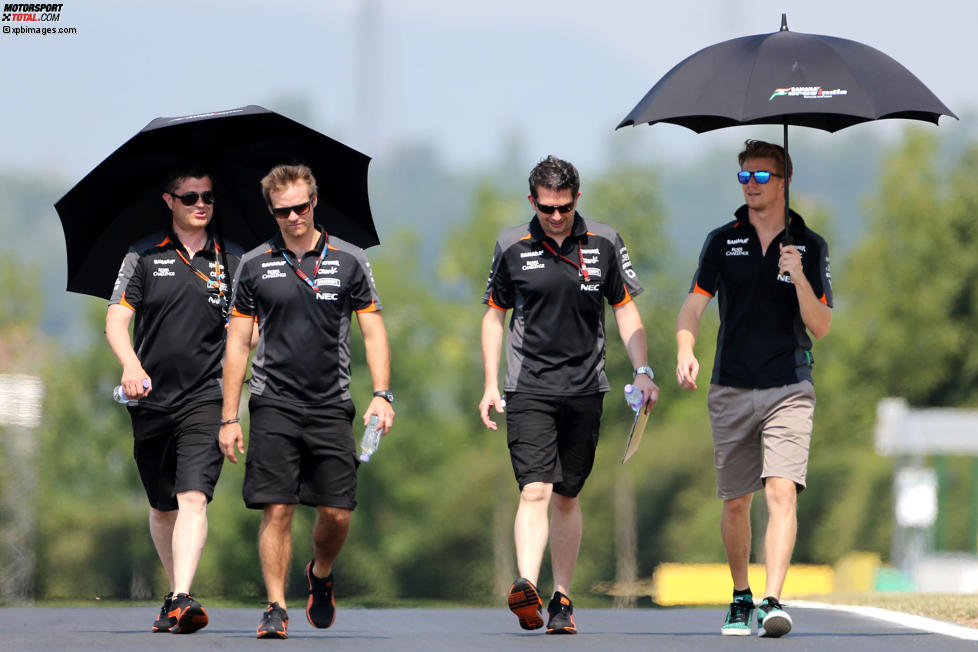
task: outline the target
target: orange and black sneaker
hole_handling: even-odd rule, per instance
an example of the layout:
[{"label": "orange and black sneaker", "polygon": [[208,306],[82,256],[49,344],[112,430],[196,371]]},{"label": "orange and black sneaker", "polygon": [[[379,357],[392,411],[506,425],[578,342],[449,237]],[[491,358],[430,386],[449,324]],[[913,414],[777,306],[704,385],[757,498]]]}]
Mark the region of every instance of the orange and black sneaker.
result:
[{"label": "orange and black sneaker", "polygon": [[335,598],[333,592],[333,576],[332,571],[326,578],[318,578],[313,573],[314,561],[310,561],[306,568],[306,576],[309,593],[306,611],[307,619],[316,628],[328,628],[333,624],[335,617]]},{"label": "orange and black sneaker", "polygon": [[201,604],[185,593],[179,593],[173,596],[168,614],[170,619],[175,620],[175,624],[170,627],[169,632],[179,634],[187,634],[195,632],[207,625],[209,621],[206,613]]},{"label": "orange and black sneaker", "polygon": [[176,618],[171,618],[169,614],[171,607],[173,597],[173,593],[171,592],[166,595],[159,615],[153,625],[152,633],[169,633],[172,626],[176,625]]},{"label": "orange and black sneaker", "polygon": [[543,626],[543,622],[541,614],[542,600],[536,588],[532,582],[524,578],[519,578],[513,583],[508,596],[509,609],[518,616],[520,626],[524,629],[531,630],[537,629]]},{"label": "orange and black sneaker", "polygon": [[568,596],[558,591],[554,593],[553,597],[548,605],[549,621],[548,619],[546,634],[576,634],[577,630],[573,618],[573,606],[571,601]]},{"label": "orange and black sneaker", "polygon": [[260,624],[257,630],[257,638],[262,639],[288,639],[287,628],[289,620],[286,610],[280,606],[277,602],[268,602],[268,607],[264,613]]}]

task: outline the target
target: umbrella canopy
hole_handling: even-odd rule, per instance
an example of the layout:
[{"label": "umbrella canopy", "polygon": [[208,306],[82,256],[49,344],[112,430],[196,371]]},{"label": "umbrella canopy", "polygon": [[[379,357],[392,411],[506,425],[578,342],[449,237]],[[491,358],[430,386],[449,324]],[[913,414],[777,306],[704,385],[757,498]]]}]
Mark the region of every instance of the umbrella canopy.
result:
[{"label": "umbrella canopy", "polygon": [[380,243],[369,207],[367,188],[368,156],[304,125],[256,105],[218,112],[154,120],[97,166],[55,204],[65,234],[68,270],[67,290],[109,299],[120,265],[129,246],[144,236],[170,226],[171,215],[161,197],[166,171],[194,164],[211,171],[216,195],[214,224],[221,235],[249,250],[275,233],[276,225],[265,204],[260,189],[260,179],[277,163],[304,163],[310,166],[318,184],[317,220],[331,233],[364,248]]},{"label": "umbrella canopy", "polygon": [[[786,17],[782,15],[781,31],[737,38],[704,48],[679,63],[657,82],[616,128],[643,123],[670,123],[686,127],[698,133],[733,126],[761,124],[782,124],[784,128],[784,147],[788,149],[788,125],[806,126],[833,132],[863,122],[887,118],[905,118],[937,123],[941,114],[957,118],[916,76],[889,56],[869,46],[852,40],[788,31]],[[788,210],[786,189],[786,226]]]}]

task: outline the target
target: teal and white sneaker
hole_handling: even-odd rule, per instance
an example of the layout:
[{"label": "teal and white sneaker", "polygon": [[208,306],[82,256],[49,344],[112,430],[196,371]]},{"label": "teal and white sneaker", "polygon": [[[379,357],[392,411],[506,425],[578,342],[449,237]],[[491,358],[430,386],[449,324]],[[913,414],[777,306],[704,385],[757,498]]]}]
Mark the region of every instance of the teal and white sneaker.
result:
[{"label": "teal and white sneaker", "polygon": [[725,621],[721,629],[721,635],[748,636],[751,634],[751,623],[754,609],[753,596],[747,595],[745,596],[739,596],[730,604]]},{"label": "teal and white sneaker", "polygon": [[792,620],[788,613],[784,611],[783,605],[775,598],[769,596],[764,599],[758,607],[757,619],[758,621],[758,636],[775,638],[780,637],[790,632],[792,625]]}]

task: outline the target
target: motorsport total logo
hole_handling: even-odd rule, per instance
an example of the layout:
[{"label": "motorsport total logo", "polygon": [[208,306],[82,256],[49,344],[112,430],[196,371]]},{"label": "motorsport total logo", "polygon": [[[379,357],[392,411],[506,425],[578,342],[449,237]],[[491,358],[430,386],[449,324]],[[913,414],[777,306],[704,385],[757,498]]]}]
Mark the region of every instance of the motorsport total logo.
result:
[{"label": "motorsport total logo", "polygon": [[60,12],[65,4],[5,3],[3,7],[2,18],[2,22],[56,22],[60,20]]},{"label": "motorsport total logo", "polygon": [[779,88],[775,89],[768,101],[771,101],[778,97],[799,97],[803,99],[828,99],[837,96],[843,96],[848,94],[848,90],[842,89],[826,90],[819,86],[799,86],[801,87]]}]

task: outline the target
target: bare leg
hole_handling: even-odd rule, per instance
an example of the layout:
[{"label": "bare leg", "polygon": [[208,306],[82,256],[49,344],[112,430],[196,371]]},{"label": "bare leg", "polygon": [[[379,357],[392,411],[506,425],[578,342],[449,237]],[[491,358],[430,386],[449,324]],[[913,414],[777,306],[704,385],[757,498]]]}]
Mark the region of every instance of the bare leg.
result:
[{"label": "bare leg", "polygon": [[263,576],[265,582],[268,602],[278,602],[282,608],[286,608],[285,595],[286,578],[292,555],[292,539],[291,526],[296,504],[273,504],[264,506],[259,535],[259,552]]},{"label": "bare leg", "polygon": [[765,493],[769,516],[765,538],[766,581],[765,596],[773,596],[779,600],[795,544],[797,531],[797,490],[794,481],[785,478],[768,477],[765,486]]},{"label": "bare leg", "polygon": [[514,533],[519,575],[529,580],[536,586],[544,552],[549,537],[548,510],[552,493],[552,483],[532,482],[524,486],[520,496],[520,501],[515,520]]},{"label": "bare leg", "polygon": [[743,590],[748,588],[748,570],[751,540],[750,510],[753,494],[748,495],[724,501],[721,520],[721,533],[730,570],[735,590]]},{"label": "bare leg", "polygon": [[317,506],[317,517],[313,531],[314,558],[313,575],[319,578],[325,578],[331,573],[333,565],[345,542],[350,528],[351,510],[333,507]]},{"label": "bare leg", "polygon": [[576,565],[582,534],[582,516],[579,499],[568,497],[554,493],[551,499],[551,521],[550,548],[555,590],[568,595],[573,573]]},{"label": "bare leg", "polygon": [[178,508],[172,535],[173,579],[173,593],[190,593],[192,583],[207,536],[208,525],[206,512],[207,504],[206,495],[199,491],[194,490],[177,493]]},{"label": "bare leg", "polygon": [[172,546],[174,527],[179,510],[161,511],[151,507],[149,511],[149,524],[151,536],[158,555],[168,577],[170,592],[174,591],[175,582],[174,577],[174,564]]}]

